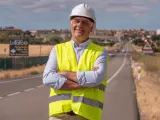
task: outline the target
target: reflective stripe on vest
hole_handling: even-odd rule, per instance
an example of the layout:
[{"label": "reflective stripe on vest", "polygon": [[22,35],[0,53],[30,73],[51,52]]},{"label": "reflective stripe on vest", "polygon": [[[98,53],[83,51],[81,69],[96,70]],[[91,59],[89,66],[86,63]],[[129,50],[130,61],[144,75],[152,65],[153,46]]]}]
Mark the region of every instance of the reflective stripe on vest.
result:
[{"label": "reflective stripe on vest", "polygon": [[55,102],[61,100],[72,100],[72,102],[81,102],[88,105],[95,107],[97,107],[101,109],[103,109],[103,103],[96,100],[94,100],[87,98],[83,96],[75,96],[71,97],[71,94],[60,94],[58,95],[57,95],[50,97],[50,103],[53,102]]}]

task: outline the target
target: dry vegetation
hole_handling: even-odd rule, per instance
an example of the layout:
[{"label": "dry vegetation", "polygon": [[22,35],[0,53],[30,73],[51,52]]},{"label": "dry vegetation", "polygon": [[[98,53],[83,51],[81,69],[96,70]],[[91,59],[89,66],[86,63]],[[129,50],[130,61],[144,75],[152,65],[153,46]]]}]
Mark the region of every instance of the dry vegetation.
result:
[{"label": "dry vegetation", "polygon": [[1,71],[0,74],[0,79],[14,78],[18,78],[25,77],[27,76],[36,74],[41,73],[43,72],[45,65],[41,65],[43,66],[34,66],[30,68],[19,70],[13,70]]},{"label": "dry vegetation", "polygon": [[[145,57],[136,52],[133,55],[133,59],[137,62],[132,62],[133,73],[135,80],[136,88],[137,100],[140,113],[140,119],[143,120],[160,120],[160,56],[157,52],[156,56],[148,56],[148,63],[147,61],[148,66],[146,68],[145,63]],[[141,66],[142,70],[141,71],[141,78],[139,81],[137,78],[138,74],[138,70],[137,67],[140,66]],[[136,49],[137,51],[137,48]]]}]

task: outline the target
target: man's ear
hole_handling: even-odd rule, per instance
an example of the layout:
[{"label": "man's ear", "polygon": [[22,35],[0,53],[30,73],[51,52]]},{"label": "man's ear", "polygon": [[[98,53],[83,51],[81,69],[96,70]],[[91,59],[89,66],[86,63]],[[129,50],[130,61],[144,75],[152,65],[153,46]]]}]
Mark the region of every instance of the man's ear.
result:
[{"label": "man's ear", "polygon": [[94,32],[95,28],[95,23],[94,23],[91,28],[91,32]]},{"label": "man's ear", "polygon": [[93,25],[91,28],[91,32],[93,32]]}]

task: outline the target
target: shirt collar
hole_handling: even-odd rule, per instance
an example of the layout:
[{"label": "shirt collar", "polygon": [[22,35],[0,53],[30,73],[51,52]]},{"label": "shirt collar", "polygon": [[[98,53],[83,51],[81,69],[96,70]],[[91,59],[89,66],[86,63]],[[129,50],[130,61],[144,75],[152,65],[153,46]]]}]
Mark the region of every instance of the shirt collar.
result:
[{"label": "shirt collar", "polygon": [[91,41],[89,38],[88,40],[82,43],[78,46],[74,41],[75,40],[72,40],[72,44],[74,48],[79,47],[86,48],[89,44]]}]

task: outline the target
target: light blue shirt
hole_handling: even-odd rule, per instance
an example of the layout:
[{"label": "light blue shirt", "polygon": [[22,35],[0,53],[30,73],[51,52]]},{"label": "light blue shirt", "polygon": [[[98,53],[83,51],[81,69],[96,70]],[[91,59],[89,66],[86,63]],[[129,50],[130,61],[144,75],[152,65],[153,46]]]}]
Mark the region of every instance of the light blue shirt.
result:
[{"label": "light blue shirt", "polygon": [[[100,55],[97,59],[94,64],[94,67],[99,67],[99,69],[95,71],[91,70],[92,71],[83,71],[77,72],[77,77],[79,85],[79,86],[88,87],[94,87],[100,84],[103,80],[105,76],[106,72],[106,68],[107,68],[106,64],[107,58],[107,51],[104,49]],[[58,69],[57,64],[57,60],[55,48],[54,47],[51,51],[50,55],[45,68],[44,70],[43,77],[43,82],[44,84],[49,86],[55,89],[60,89],[67,79],[65,77],[58,74],[57,73]],[[78,62],[80,58],[80,57],[91,41],[92,40],[88,40],[83,43],[79,45],[77,45],[72,39],[72,45],[74,49],[76,55],[77,61]]]}]

